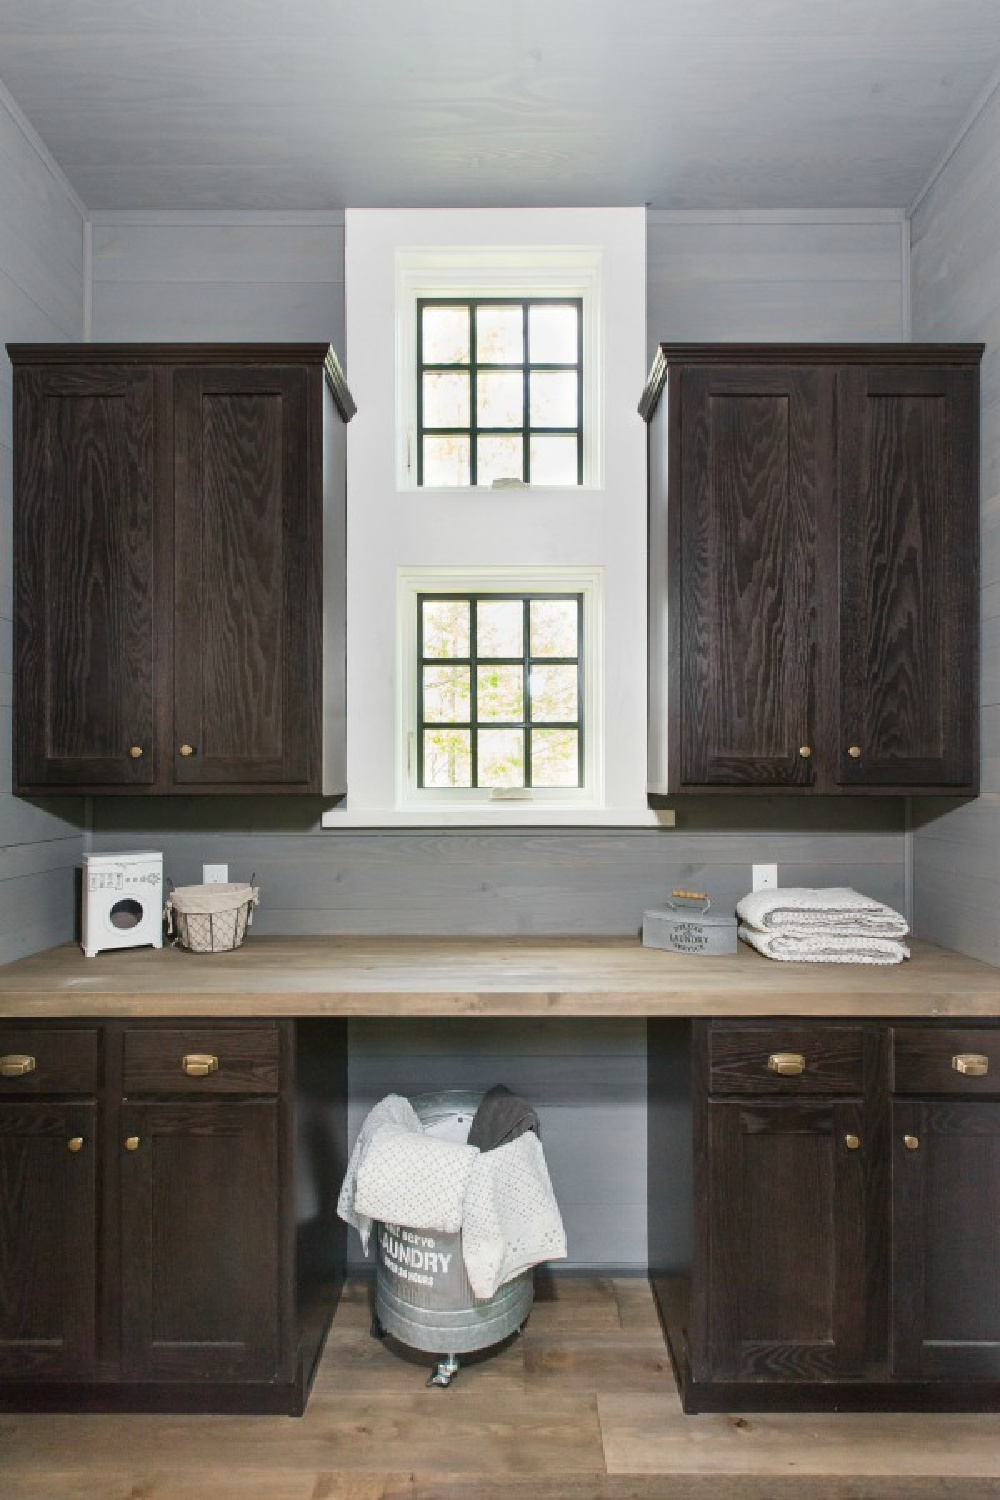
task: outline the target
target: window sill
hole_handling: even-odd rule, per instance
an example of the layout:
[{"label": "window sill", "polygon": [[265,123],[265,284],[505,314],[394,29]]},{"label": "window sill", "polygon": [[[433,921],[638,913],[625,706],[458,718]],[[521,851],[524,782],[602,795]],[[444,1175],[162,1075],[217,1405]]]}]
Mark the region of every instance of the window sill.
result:
[{"label": "window sill", "polygon": [[511,828],[543,830],[553,828],[671,828],[675,826],[675,812],[671,809],[596,809],[545,807],[527,808],[522,804],[515,806],[409,809],[368,809],[339,806],[327,809],[322,816],[321,824],[324,829],[348,829],[379,828],[403,830],[413,828]]}]

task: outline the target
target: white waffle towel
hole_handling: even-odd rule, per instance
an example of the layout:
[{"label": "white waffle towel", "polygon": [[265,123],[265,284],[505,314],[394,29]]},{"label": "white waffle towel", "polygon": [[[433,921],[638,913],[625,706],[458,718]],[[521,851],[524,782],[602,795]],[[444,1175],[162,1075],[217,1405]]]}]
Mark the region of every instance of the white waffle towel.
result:
[{"label": "white waffle towel", "polygon": [[823,932],[764,932],[742,924],[737,931],[740,938],[768,958],[785,961],[799,961],[819,963],[894,964],[909,958],[909,948],[898,939],[864,935],[847,935]]},{"label": "white waffle towel", "polygon": [[844,937],[861,937],[902,938],[908,933],[908,925],[904,917],[892,908],[851,888],[777,888],[750,893],[741,899],[736,906],[737,916],[745,926],[759,931],[809,935],[829,934]]},{"label": "white waffle towel", "polygon": [[474,1165],[466,1195],[462,1231],[463,1257],[470,1284],[477,1298],[492,1298],[498,1288],[535,1263],[567,1257],[567,1240],[539,1138],[531,1131],[510,1142],[480,1155]]}]

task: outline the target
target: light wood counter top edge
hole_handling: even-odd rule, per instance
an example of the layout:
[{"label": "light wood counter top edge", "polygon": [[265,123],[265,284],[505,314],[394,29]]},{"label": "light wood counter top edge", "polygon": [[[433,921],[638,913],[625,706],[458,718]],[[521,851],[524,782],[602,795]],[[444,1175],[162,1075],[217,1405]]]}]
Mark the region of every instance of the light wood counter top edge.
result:
[{"label": "light wood counter top edge", "polygon": [[65,945],[0,967],[0,1017],[26,1019],[248,1018],[330,1016],[383,1017],[698,1017],[729,1016],[1000,1018],[1000,969],[930,944],[913,942],[911,960],[895,966],[782,963],[766,960],[742,944],[735,956],[695,959],[646,948],[630,938],[453,938],[273,937],[252,935],[241,949],[225,954],[197,956],[174,948],[122,950],[87,959],[77,945]]}]

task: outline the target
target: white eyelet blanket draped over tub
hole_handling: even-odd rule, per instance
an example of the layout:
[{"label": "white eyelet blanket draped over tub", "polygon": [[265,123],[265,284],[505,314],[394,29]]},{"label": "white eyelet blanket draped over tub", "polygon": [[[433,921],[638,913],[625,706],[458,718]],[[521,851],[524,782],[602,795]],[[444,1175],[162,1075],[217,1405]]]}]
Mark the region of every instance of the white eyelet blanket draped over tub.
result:
[{"label": "white eyelet blanket draped over tub", "polygon": [[892,908],[851,888],[774,888],[750,893],[739,901],[736,908],[739,938],[769,958],[788,961],[888,964],[897,963],[909,957],[909,949],[902,941],[909,929],[905,918]]},{"label": "white eyelet blanket draped over tub", "polygon": [[365,1118],[351,1156],[338,1201],[338,1215],[359,1231],[366,1256],[373,1220],[446,1233],[461,1232],[463,1257],[469,1281],[476,1298],[491,1298],[501,1286],[534,1264],[568,1255],[565,1232],[538,1136],[530,1131],[489,1151],[427,1135],[408,1099],[391,1094],[378,1103]]}]

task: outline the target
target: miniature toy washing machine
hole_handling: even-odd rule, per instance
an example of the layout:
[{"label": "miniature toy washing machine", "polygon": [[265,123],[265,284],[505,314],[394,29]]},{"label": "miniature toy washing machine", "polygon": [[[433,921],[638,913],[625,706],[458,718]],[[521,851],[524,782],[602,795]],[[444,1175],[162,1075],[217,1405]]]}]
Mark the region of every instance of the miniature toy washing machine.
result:
[{"label": "miniature toy washing machine", "polygon": [[155,852],[130,852],[114,854],[83,855],[83,876],[81,944],[88,958],[103,950],[152,945],[158,948],[163,946],[163,855]]}]

